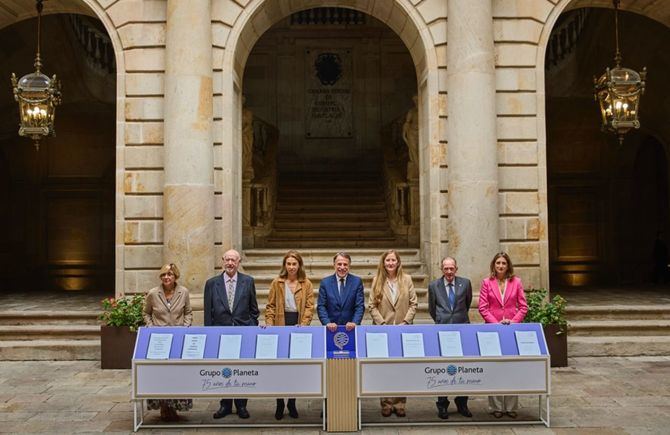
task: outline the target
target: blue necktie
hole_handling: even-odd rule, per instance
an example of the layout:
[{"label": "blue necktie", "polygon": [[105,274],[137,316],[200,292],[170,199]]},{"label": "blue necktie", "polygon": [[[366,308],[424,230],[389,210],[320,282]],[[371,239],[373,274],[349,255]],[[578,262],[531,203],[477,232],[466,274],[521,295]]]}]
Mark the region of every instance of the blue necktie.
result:
[{"label": "blue necktie", "polygon": [[454,284],[450,283],[448,285],[449,288],[448,293],[448,297],[451,308],[453,311],[455,304],[455,294],[453,289],[453,285]]}]

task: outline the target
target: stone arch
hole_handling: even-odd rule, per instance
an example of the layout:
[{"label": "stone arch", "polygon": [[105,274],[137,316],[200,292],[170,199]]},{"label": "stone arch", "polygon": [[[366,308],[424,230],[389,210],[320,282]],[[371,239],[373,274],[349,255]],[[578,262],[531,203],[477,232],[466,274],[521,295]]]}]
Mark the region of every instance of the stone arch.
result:
[{"label": "stone arch", "polygon": [[[580,8],[614,9],[611,0],[560,0],[553,5],[545,20],[538,38],[535,63],[537,110],[538,152],[538,161],[543,168],[540,172],[541,182],[541,191],[545,198],[541,205],[541,213],[548,229],[549,227],[549,187],[547,182],[548,172],[547,114],[546,110],[547,94],[545,71],[545,65],[551,34],[561,14]],[[670,29],[670,16],[667,12],[667,8],[662,7],[661,3],[648,0],[642,0],[633,2],[622,2],[620,6],[621,11],[632,13],[655,21]],[[638,139],[631,139],[629,149],[625,150],[627,157],[634,159],[640,147],[639,137],[653,137],[662,147],[666,160],[670,154],[670,149],[661,135],[650,131],[644,124],[637,134]],[[546,267],[548,272],[550,268],[549,239],[549,234],[547,234],[547,246],[542,248],[545,253],[542,268]],[[592,110],[597,111],[595,104]],[[670,175],[668,181],[670,187]]]},{"label": "stone arch", "polygon": [[[115,239],[119,241],[119,234],[123,234],[124,202],[124,183],[123,178],[125,138],[125,116],[124,112],[125,100],[125,62],[123,45],[118,31],[113,19],[108,13],[105,6],[98,0],[62,0],[58,2],[44,2],[43,15],[60,14],[79,14],[89,16],[100,20],[112,43],[116,65],[116,99],[115,122],[116,126],[115,149],[116,168],[115,173]],[[0,29],[26,19],[32,18],[37,15],[34,2],[23,2],[23,3],[11,6],[17,9],[11,14],[5,14],[0,21]],[[115,244],[115,293],[117,297],[122,295],[124,291],[124,254],[123,245]],[[10,22],[9,17],[13,18]]]},{"label": "stone arch", "polygon": [[[237,17],[227,39],[223,63],[222,95],[232,104],[224,104],[222,111],[222,121],[223,144],[222,148],[223,176],[221,181],[224,186],[234,186],[227,192],[223,192],[222,204],[241,204],[242,199],[241,148],[241,120],[242,100],[241,95],[244,67],[254,45],[261,35],[277,22],[295,12],[316,7],[345,7],[363,12],[386,24],[397,33],[408,49],[415,65],[419,97],[421,182],[420,197],[422,221],[427,223],[421,226],[421,247],[427,260],[438,258],[440,254],[440,202],[435,200],[434,195],[439,193],[439,162],[434,161],[439,143],[438,86],[437,55],[431,33],[423,23],[421,17],[408,0],[396,0],[385,2],[359,2],[351,0],[306,0],[298,2],[278,2],[270,0],[253,0]],[[222,237],[223,246],[241,247],[242,221],[241,207],[227,207],[233,210],[222,215],[223,229],[229,229]]]}]

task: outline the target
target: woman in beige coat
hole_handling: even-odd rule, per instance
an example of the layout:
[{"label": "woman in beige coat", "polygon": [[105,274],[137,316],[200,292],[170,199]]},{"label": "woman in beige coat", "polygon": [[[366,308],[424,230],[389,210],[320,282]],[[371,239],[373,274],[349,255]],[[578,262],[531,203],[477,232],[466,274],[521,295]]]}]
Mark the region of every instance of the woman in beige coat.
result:
[{"label": "woman in beige coat", "polygon": [[[192,310],[188,290],[176,283],[180,275],[178,267],[171,263],[163,266],[159,274],[162,284],[150,290],[146,296],[143,312],[145,324],[150,327],[171,326],[192,326]],[[168,421],[174,421],[178,420],[177,410],[184,411],[192,408],[192,400],[188,399],[150,400],[146,401],[148,409],[161,409],[161,419]]]},{"label": "woman in beige coat", "polygon": [[[383,253],[380,259],[376,275],[373,279],[368,305],[374,325],[408,325],[413,323],[418,303],[411,276],[403,272],[399,254],[392,249]],[[385,397],[381,398],[382,416],[389,417],[394,411],[399,418],[406,415],[405,411],[406,397]]]},{"label": "woman in beige coat", "polygon": [[[265,313],[266,326],[309,326],[312,320],[314,311],[314,294],[312,282],[306,277],[302,256],[296,251],[290,249],[284,257],[279,276],[272,281],[270,288]],[[289,415],[293,418],[299,418],[295,398],[289,398],[287,404]],[[283,399],[277,399],[275,417],[278,421],[283,418],[285,404]]]}]

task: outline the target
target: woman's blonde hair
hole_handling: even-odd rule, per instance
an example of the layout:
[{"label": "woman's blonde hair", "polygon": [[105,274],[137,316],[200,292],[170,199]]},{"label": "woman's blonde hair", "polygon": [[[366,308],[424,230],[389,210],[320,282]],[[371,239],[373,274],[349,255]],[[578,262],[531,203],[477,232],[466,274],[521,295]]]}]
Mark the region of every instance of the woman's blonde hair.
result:
[{"label": "woman's blonde hair", "polygon": [[298,270],[297,275],[299,281],[304,281],[306,278],[306,273],[304,269],[303,259],[299,252],[295,250],[289,250],[285,255],[283,259],[282,266],[280,272],[279,277],[285,279],[288,277],[288,273],[286,269],[286,263],[287,259],[292,258],[298,261],[299,266]]},{"label": "woman's blonde hair", "polygon": [[513,264],[509,255],[505,252],[500,252],[495,254],[490,264],[490,278],[496,278],[497,274],[496,275],[495,265],[496,261],[500,258],[504,258],[507,263],[507,269],[505,279],[509,279],[514,277],[514,269]]},{"label": "woman's blonde hair", "polygon": [[174,276],[175,276],[175,280],[179,278],[180,277],[180,273],[178,268],[177,267],[174,263],[169,263],[171,264],[166,264],[161,267],[159,274],[159,278],[171,271]]},{"label": "woman's blonde hair", "polygon": [[383,287],[388,277],[385,267],[385,260],[390,254],[394,254],[398,262],[398,265],[396,278],[399,286],[403,282],[404,274],[402,267],[401,259],[397,251],[392,249],[385,252],[381,255],[377,270],[377,272],[372,285],[372,289],[375,305],[380,305],[383,295]]}]

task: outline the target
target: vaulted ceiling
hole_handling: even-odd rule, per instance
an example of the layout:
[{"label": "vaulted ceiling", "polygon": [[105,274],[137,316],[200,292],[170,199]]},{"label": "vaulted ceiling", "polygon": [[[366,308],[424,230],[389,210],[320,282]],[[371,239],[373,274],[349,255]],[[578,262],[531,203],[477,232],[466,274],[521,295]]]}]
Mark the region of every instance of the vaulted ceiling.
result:
[{"label": "vaulted ceiling", "polygon": [[[20,21],[37,16],[34,0],[2,0],[0,3],[0,29]],[[83,0],[46,0],[44,3],[43,15],[61,13],[73,13],[94,16],[96,16]]]}]

